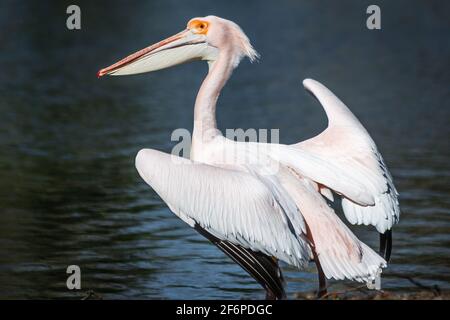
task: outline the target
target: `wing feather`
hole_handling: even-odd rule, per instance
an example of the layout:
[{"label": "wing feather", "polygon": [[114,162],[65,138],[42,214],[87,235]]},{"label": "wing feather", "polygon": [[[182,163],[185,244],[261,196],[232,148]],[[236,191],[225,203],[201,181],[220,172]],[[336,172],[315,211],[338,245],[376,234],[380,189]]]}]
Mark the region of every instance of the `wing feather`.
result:
[{"label": "wing feather", "polygon": [[[323,85],[316,81],[307,78],[304,82],[305,88],[315,96],[322,105],[328,117],[328,127],[321,134],[308,140],[289,146],[300,152],[298,156],[294,150],[285,152],[293,154],[288,158],[289,164],[302,174],[342,195],[342,204],[345,215],[350,223],[357,224],[374,225],[381,234],[392,228],[392,225],[398,222],[400,215],[398,199],[398,193],[394,186],[392,177],[383,159],[374,142],[367,131],[342,101]],[[305,167],[299,160],[295,161],[295,157],[304,157],[306,153],[312,161],[310,168]],[[322,170],[323,166],[332,168],[333,174]],[[315,171],[321,171],[322,175],[316,173],[311,166],[315,166]],[[352,192],[352,187],[359,193]]]},{"label": "wing feather", "polygon": [[289,217],[299,213],[288,212],[296,205],[282,206],[267,185],[251,174],[234,170],[215,167],[149,149],[142,149],[136,157],[136,168],[141,176],[160,196],[169,206],[171,210],[192,227],[197,224],[216,237],[251,250],[275,257],[297,267],[303,267],[308,263],[311,253],[306,238],[301,234],[302,226],[290,227],[294,224],[303,223],[300,214],[294,222]]},{"label": "wing feather", "polygon": [[325,200],[315,188],[314,183],[309,179],[296,176],[280,169],[279,175],[282,184],[294,200],[303,216],[309,229],[313,243],[312,243],[326,277],[341,280],[345,278],[362,282],[371,282],[378,274],[383,267],[386,267],[386,261],[357,238],[351,231],[337,216],[332,208],[328,206]]}]

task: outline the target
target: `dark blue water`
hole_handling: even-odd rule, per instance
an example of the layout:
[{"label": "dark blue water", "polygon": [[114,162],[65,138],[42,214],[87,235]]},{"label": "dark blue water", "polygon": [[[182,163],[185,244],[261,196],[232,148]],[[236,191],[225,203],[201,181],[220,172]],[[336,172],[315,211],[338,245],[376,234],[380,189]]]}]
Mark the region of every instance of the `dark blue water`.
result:
[{"label": "dark blue water", "polygon": [[[80,298],[90,289],[107,298],[261,298],[265,295],[257,284],[218,250],[172,214],[157,195],[140,179],[134,167],[134,157],[139,149],[147,147],[170,151],[175,142],[170,142],[170,135],[175,128],[192,129],[194,98],[208,67],[200,62],[140,76],[96,79],[96,72],[126,55],[183,29],[190,18],[210,14],[226,17],[240,24],[262,56],[260,63],[243,62],[223,92],[218,107],[218,120],[220,128],[280,128],[281,142],[292,143],[313,136],[325,128],[326,119],[321,107],[302,89],[301,82],[306,76],[323,82],[345,101],[368,129],[385,157],[399,191],[402,211],[401,221],[395,230],[392,262],[384,273],[382,286],[385,290],[408,292],[419,289],[408,278],[412,278],[424,285],[450,289],[450,210],[449,119],[450,41],[449,4],[444,1],[377,1],[382,10],[382,31],[368,31],[365,26],[367,2],[363,1],[247,1],[243,2],[215,1],[188,2],[168,1],[77,1],[82,11],[82,31],[68,31],[65,26],[67,2],[1,1],[0,9],[0,298]],[[302,273],[284,265],[290,297],[296,292],[314,291],[317,285],[315,271],[313,265]],[[65,269],[72,264],[80,265],[82,272],[82,291],[67,291]],[[365,228],[353,228],[360,238],[376,248],[377,234]],[[332,282],[331,291],[354,286],[352,282]]]}]

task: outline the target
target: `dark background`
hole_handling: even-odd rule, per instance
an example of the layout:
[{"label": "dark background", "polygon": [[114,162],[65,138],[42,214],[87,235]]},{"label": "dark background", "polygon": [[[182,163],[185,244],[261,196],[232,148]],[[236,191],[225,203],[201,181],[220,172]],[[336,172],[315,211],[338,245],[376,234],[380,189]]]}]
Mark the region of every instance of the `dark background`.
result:
[{"label": "dark background", "polygon": [[[126,77],[96,79],[96,72],[122,57],[183,29],[190,18],[212,14],[233,20],[241,26],[261,55],[259,63],[242,62],[223,92],[217,113],[219,128],[280,128],[281,143],[293,143],[315,135],[326,127],[326,117],[320,105],[304,92],[300,82],[307,77],[323,82],[345,102],[371,133],[392,172],[400,196],[402,219],[394,232],[394,250],[391,264],[383,273],[383,289],[397,292],[409,292],[419,289],[408,277],[425,286],[438,286],[444,290],[450,289],[449,140],[450,2],[446,1],[57,1],[3,1],[0,7],[0,298],[80,298],[91,288],[105,298],[263,298],[263,290],[237,266],[174,216],[159,198],[139,177],[134,167],[134,157],[139,149],[147,147],[171,151],[170,133],[177,128],[192,129],[194,98],[207,69],[206,64],[198,62],[150,74]],[[285,266],[289,294],[316,290],[317,283],[313,265],[303,273]],[[82,272],[82,291],[74,292],[66,289],[66,267],[72,264],[80,265]],[[73,32],[66,28],[66,7],[71,4],[80,5],[82,14],[82,30]],[[381,6],[382,30],[372,32],[366,28],[366,9],[371,3]],[[376,233],[364,227],[353,228],[362,240],[376,248]],[[350,282],[332,282],[331,291],[357,286]]]}]

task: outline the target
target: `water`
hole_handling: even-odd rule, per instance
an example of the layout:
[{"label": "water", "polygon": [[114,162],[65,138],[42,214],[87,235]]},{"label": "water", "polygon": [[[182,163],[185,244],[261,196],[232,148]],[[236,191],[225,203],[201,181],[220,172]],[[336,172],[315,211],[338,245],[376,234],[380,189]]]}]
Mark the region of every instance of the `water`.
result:
[{"label": "water", "polygon": [[[167,1],[160,2],[78,1],[82,10],[82,31],[68,31],[65,27],[67,2],[2,1],[0,5],[0,210],[0,298],[81,298],[90,288],[105,298],[261,298],[265,295],[257,284],[218,250],[173,215],[159,198],[139,177],[134,167],[134,155],[143,147],[171,151],[170,133],[177,128],[192,129],[192,108],[196,93],[207,68],[199,62],[151,74],[128,77],[96,79],[97,70],[136,50],[181,30],[189,18],[212,13],[233,19],[242,26],[262,56],[260,63],[243,62],[220,97],[218,116],[220,128],[280,128],[282,143],[291,143],[316,135],[326,126],[326,119],[322,109],[301,87],[301,80],[309,76],[325,83],[346,102],[371,133],[390,167],[399,191],[402,211],[401,222],[395,229],[392,263],[384,273],[383,289],[408,292],[418,288],[406,278],[412,278],[427,286],[437,285],[444,290],[450,289],[449,141],[450,57],[448,3],[415,1],[378,2],[382,9],[382,31],[368,31],[365,27],[365,4],[356,1],[280,1],[264,4],[257,2],[234,3],[204,1],[200,3]],[[284,265],[289,294],[315,290],[317,283],[314,267],[301,273]],[[82,272],[82,291],[76,292],[65,289],[66,268],[72,264],[80,265]],[[361,239],[376,248],[377,234],[363,228],[353,228]],[[332,290],[356,285],[349,282],[332,282]]]}]

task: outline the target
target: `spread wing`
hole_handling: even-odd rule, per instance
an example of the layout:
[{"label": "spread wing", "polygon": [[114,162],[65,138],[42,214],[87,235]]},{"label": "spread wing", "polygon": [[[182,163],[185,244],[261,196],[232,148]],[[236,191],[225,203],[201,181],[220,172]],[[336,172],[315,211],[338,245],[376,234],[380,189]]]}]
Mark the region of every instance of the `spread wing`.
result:
[{"label": "spread wing", "polygon": [[[325,196],[330,197],[329,188],[342,196],[342,206],[346,217],[350,223],[357,224],[374,225],[380,233],[390,230],[393,224],[398,223],[400,212],[396,190],[391,176],[383,159],[370,135],[358,120],[340,99],[324,86],[318,82],[307,78],[303,83],[306,89],[315,96],[325,109],[328,119],[328,127],[320,134],[310,139],[291,146],[311,159],[311,168],[305,166],[301,163],[295,161],[295,156],[288,160],[289,164],[306,176],[319,183]],[[322,167],[331,167],[333,172],[321,170]],[[357,193],[351,191],[352,184]]]},{"label": "spread wing", "polygon": [[140,175],[159,195],[168,205],[173,212],[192,227],[199,226],[214,237],[251,250],[275,257],[297,267],[304,267],[309,261],[311,253],[308,243],[304,235],[305,226],[302,217],[292,200],[272,191],[270,185],[262,182],[255,176],[250,173],[211,166],[149,149],[144,149],[139,152],[136,158],[136,166]]},{"label": "spread wing", "polygon": [[[300,165],[302,171],[308,172],[307,167],[315,169],[309,174],[314,174],[317,170],[317,162],[311,162],[311,157],[302,157],[301,152],[289,146],[236,142],[219,136],[209,147],[209,153],[213,156],[205,157],[205,161],[216,166],[232,168],[257,179],[258,183],[264,185],[273,197],[280,203],[282,208],[289,208],[293,205],[297,210],[285,210],[288,221],[295,222],[297,218],[302,217],[301,223],[302,227],[305,219],[307,231],[313,242],[311,245],[315,248],[325,273],[328,278],[342,279],[346,278],[354,280],[370,282],[387,263],[371,249],[357,239],[349,229],[339,219],[321,196],[317,189],[317,185],[309,178],[297,173],[291,166],[280,163],[291,157]],[[239,192],[233,196],[237,204],[242,203],[244,210],[248,203],[255,200],[251,197],[246,200],[247,193]],[[320,164],[331,173],[336,171],[325,162]],[[235,181],[234,184],[237,190],[241,190],[240,181]],[[325,178],[326,169],[317,171]],[[300,223],[292,223],[294,229]],[[255,224],[253,228],[259,228]]]}]

